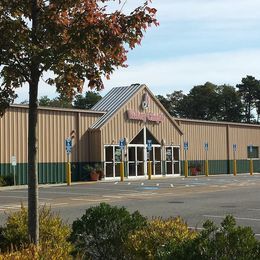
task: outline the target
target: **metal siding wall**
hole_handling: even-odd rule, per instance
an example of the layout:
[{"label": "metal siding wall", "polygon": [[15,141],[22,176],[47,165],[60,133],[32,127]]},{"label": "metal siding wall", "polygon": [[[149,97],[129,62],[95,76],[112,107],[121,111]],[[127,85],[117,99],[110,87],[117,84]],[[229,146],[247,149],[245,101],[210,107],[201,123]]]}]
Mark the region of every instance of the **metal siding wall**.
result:
[{"label": "metal siding wall", "polygon": [[237,148],[236,157],[238,159],[247,159],[247,146],[251,144],[254,146],[258,146],[260,152],[260,128],[259,126],[255,127],[250,127],[230,125],[229,134],[230,132],[230,153],[232,160],[233,158],[233,153],[232,146],[233,144],[237,144]]},{"label": "metal siding wall", "polygon": [[78,133],[79,151],[79,162],[85,162],[89,161],[89,132],[87,131],[90,126],[95,122],[97,121],[100,116],[101,115],[95,114],[88,114],[80,113],[80,115],[78,119],[79,121],[79,128]]},{"label": "metal siding wall", "polygon": [[[53,183],[65,181],[65,163],[67,159],[65,149],[65,138],[67,138],[72,130],[76,130],[76,137],[73,141],[73,145],[71,161],[78,162],[78,153],[80,153],[81,160],[87,162],[89,159],[87,155],[88,145],[85,141],[87,136],[87,129],[103,114],[97,113],[86,113],[83,111],[72,111],[53,109],[42,109],[40,108],[38,112],[38,161],[39,183]],[[16,107],[14,106],[7,109],[6,113],[0,120],[0,175],[12,174],[13,170],[10,163],[12,155],[16,155],[17,161],[17,165],[16,169],[17,175],[17,184],[27,184],[27,152],[28,138],[27,134],[28,124],[28,108],[24,107]]]},{"label": "metal siding wall", "polygon": [[[167,116],[165,116],[164,121],[158,124],[150,122],[146,122],[146,124],[142,121],[128,120],[126,113],[127,110],[132,109],[139,112],[144,113],[141,107],[141,103],[143,95],[146,91],[144,90],[137,93],[109,120],[101,129],[101,135],[102,139],[101,146],[103,147],[104,144],[110,144],[114,141],[115,144],[117,144],[121,138],[126,137],[128,138],[129,142],[139,133],[142,128],[146,125],[149,130],[160,143],[162,139],[165,139],[167,145],[173,144],[178,145],[180,144],[181,136],[176,128]],[[154,97],[149,96],[149,108],[145,112],[149,113],[149,112],[157,114],[159,113],[164,114],[164,112],[158,105],[153,98]],[[102,159],[103,157],[103,150],[102,152]]]},{"label": "metal siding wall", "polygon": [[26,110],[18,108],[12,109],[14,108],[8,108],[4,116],[0,120],[0,163],[10,163],[11,159],[11,156],[15,155],[16,157],[17,163],[22,163],[27,161],[27,114]]},{"label": "metal siding wall", "polygon": [[94,131],[89,131],[89,148],[90,158],[90,162],[100,162],[104,159],[102,159],[103,153],[103,147],[101,147],[101,134],[100,130],[96,130]]},{"label": "metal siding wall", "polygon": [[[44,110],[39,110],[38,125],[38,135],[39,139],[38,146],[39,150],[38,159],[39,163],[46,162],[65,162],[66,160],[65,143],[65,139],[69,136],[71,131],[76,129],[76,115],[78,114],[72,112]],[[71,161],[76,161],[77,159],[76,144],[74,139],[73,144],[72,152]]]},{"label": "metal siding wall", "polygon": [[[204,147],[204,143],[207,142],[209,146],[208,151],[208,160],[227,160],[227,148],[226,143],[227,145],[226,125],[212,124],[208,124],[204,122],[200,122],[180,121],[181,127],[184,132],[183,141],[184,141],[188,141],[189,145],[189,148],[187,152],[187,160],[204,160],[206,157],[206,153]],[[182,148],[182,159],[184,156],[183,147]],[[182,141],[182,146],[184,145]]]}]

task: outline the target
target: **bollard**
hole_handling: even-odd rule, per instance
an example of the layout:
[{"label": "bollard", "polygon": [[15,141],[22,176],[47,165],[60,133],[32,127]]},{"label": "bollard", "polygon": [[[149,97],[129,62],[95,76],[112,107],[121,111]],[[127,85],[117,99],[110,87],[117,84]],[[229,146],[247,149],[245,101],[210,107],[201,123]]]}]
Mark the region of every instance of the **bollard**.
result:
[{"label": "bollard", "polygon": [[250,175],[253,175],[253,161],[254,160],[250,159]]},{"label": "bollard", "polygon": [[234,159],[233,162],[233,175],[236,176],[237,174],[237,168],[236,159]]},{"label": "bollard", "polygon": [[124,162],[120,162],[120,181],[122,181],[123,183],[124,179]]},{"label": "bollard", "polygon": [[206,160],[205,163],[205,174],[208,178],[209,175],[208,168],[208,160]]},{"label": "bollard", "polygon": [[189,161],[185,160],[184,165],[184,174],[187,179],[188,176],[188,162]]},{"label": "bollard", "polygon": [[66,175],[67,179],[67,185],[70,186],[71,184],[71,166],[70,162],[67,162],[67,177]]},{"label": "bollard", "polygon": [[151,180],[152,170],[152,162],[150,161],[148,161],[148,180]]}]

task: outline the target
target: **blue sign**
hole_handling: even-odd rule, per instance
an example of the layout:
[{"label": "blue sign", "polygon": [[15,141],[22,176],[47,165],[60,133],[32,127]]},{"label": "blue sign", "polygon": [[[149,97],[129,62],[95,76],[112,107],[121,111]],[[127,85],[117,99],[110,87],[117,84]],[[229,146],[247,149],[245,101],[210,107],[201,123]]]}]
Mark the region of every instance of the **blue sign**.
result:
[{"label": "blue sign", "polygon": [[233,144],[233,151],[236,152],[237,150],[237,144]]},{"label": "blue sign", "polygon": [[152,150],[152,140],[147,140],[147,150],[150,151]]},{"label": "blue sign", "polygon": [[119,146],[121,150],[123,150],[125,146],[125,140],[124,139],[120,139],[119,142]]},{"label": "blue sign", "polygon": [[70,154],[72,149],[72,139],[71,138],[67,138],[66,140],[65,138],[65,147],[67,154]]},{"label": "blue sign", "polygon": [[187,151],[189,146],[188,143],[189,142],[184,142],[184,150]]},{"label": "blue sign", "polygon": [[206,142],[205,141],[204,146],[205,151],[208,151],[208,142]]}]

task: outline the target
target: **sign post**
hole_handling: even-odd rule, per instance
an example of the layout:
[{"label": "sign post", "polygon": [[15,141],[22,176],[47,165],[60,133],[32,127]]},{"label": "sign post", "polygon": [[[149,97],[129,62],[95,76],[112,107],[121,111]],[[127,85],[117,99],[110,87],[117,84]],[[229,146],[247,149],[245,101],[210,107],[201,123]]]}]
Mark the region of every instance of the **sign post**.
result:
[{"label": "sign post", "polygon": [[120,181],[122,181],[123,183],[124,179],[124,164],[123,157],[123,153],[125,146],[125,139],[120,139],[119,142],[119,146],[121,150],[121,155],[120,170]]},{"label": "sign post", "polygon": [[67,138],[66,140],[65,138],[65,147],[67,155],[67,160],[66,175],[67,185],[70,186],[71,184],[71,171],[70,156],[72,148],[72,140],[71,138]]},{"label": "sign post", "polygon": [[152,140],[147,140],[147,150],[149,153],[149,161],[147,162],[148,164],[148,180],[151,180],[152,170],[152,161],[150,159],[150,153],[152,149]]},{"label": "sign post", "polygon": [[12,156],[11,158],[11,162],[13,169],[13,177],[14,187],[16,184],[16,167],[17,163],[16,160],[16,156]]},{"label": "sign post", "polygon": [[249,147],[250,157],[250,165],[249,166],[250,170],[249,168],[250,172],[250,175],[253,175],[253,162],[251,154],[252,154],[253,150],[253,146],[252,143]]},{"label": "sign post", "polygon": [[233,175],[236,176],[237,174],[237,169],[236,158],[237,144],[233,144]]},{"label": "sign post", "polygon": [[209,173],[208,164],[208,142],[205,142],[204,144],[204,148],[206,153],[205,168],[205,174],[208,178]]},{"label": "sign post", "polygon": [[188,167],[187,154],[188,148],[189,144],[188,146],[188,141],[187,141],[185,142],[184,143],[184,153],[185,157],[184,168],[184,173],[186,179],[188,176]]}]

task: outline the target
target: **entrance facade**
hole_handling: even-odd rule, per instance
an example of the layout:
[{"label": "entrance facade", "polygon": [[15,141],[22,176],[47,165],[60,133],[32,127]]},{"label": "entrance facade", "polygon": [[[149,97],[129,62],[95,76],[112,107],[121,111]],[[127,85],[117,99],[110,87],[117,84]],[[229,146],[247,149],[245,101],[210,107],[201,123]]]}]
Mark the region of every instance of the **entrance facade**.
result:
[{"label": "entrance facade", "polygon": [[[138,178],[147,177],[148,173],[147,172],[147,165],[150,160],[152,163],[152,176],[158,176],[162,175],[173,176],[180,176],[180,147],[178,146],[170,145],[166,146],[159,143],[149,131],[144,127],[134,139],[128,144],[126,140],[125,146],[120,148],[119,145],[104,145],[104,174],[106,179],[120,177],[120,163],[123,162],[124,164],[124,176],[128,178]],[[147,141],[149,140],[152,144],[150,150],[148,150]]]}]

